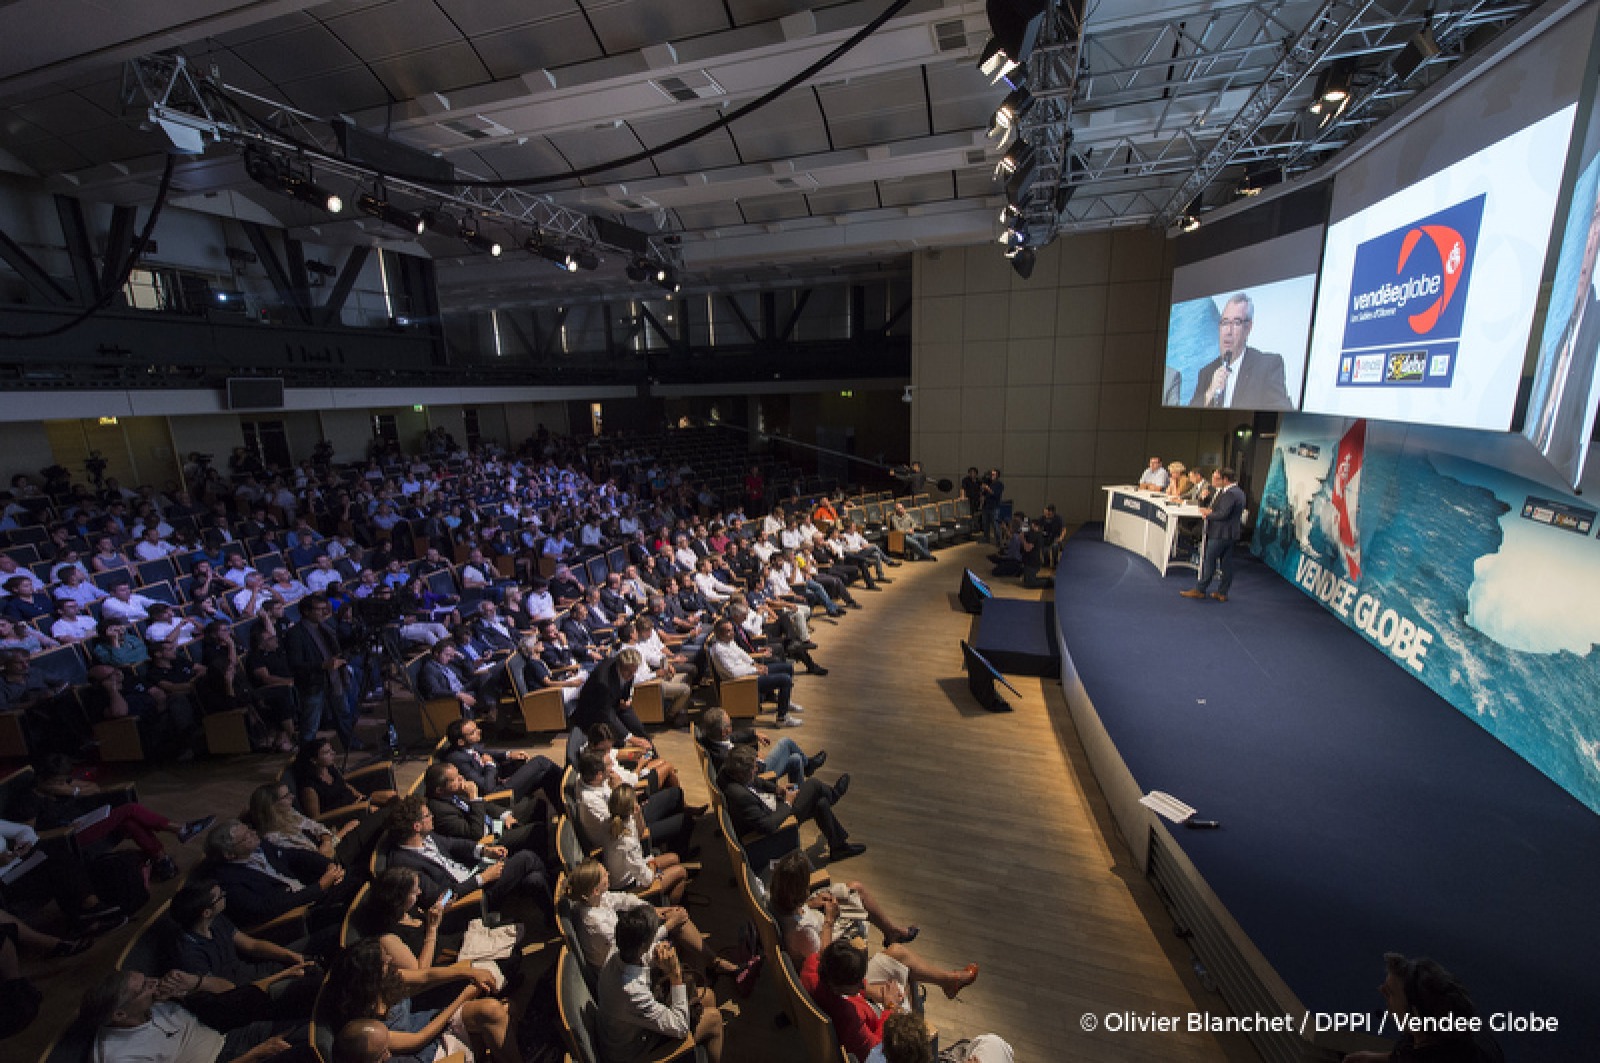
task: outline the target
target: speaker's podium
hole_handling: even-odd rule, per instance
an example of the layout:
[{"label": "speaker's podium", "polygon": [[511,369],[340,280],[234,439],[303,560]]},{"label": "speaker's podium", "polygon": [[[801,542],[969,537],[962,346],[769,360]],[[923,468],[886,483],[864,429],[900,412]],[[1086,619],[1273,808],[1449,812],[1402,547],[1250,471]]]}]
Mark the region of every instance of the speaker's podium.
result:
[{"label": "speaker's podium", "polygon": [[1020,698],[1020,692],[1007,681],[988,659],[963,640],[961,646],[970,692],[981,706],[991,712],[1010,712],[1012,707],[1001,698],[995,688],[997,682]]}]

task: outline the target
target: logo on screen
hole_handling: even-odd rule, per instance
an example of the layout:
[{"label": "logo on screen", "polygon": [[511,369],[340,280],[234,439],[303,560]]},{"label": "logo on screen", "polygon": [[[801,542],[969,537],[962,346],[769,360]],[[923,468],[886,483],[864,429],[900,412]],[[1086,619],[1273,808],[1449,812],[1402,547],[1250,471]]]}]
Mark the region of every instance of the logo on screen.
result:
[{"label": "logo on screen", "polygon": [[1427,363],[1426,352],[1412,351],[1391,354],[1388,360],[1386,380],[1390,382],[1419,382],[1424,379]]},{"label": "logo on screen", "polygon": [[[1363,242],[1356,248],[1342,354],[1356,357],[1353,365],[1341,362],[1338,384],[1349,385],[1448,387],[1453,376],[1467,301],[1472,267],[1486,196],[1479,195]],[[1365,356],[1379,355],[1375,373]]]}]

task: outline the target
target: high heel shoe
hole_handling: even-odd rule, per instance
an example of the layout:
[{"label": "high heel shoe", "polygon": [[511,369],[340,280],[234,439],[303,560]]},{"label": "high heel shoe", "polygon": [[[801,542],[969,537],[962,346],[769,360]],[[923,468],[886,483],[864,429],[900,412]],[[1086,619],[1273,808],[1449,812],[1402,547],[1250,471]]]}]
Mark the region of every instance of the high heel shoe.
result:
[{"label": "high heel shoe", "polygon": [[954,1000],[961,990],[975,982],[979,972],[979,964],[973,963],[956,973],[956,980],[953,988],[949,985],[944,985],[943,990],[948,999]]}]

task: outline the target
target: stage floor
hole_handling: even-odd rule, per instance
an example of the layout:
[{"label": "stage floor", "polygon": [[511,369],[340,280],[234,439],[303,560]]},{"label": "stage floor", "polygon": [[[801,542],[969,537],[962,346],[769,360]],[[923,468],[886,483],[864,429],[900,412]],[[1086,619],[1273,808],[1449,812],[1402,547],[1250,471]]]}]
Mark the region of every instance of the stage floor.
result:
[{"label": "stage floor", "polygon": [[1600,1040],[1600,1018],[1593,1009],[1595,948],[1600,942],[1600,818],[1251,556],[1241,560],[1229,603],[1181,599],[1187,579],[1163,579],[1142,559],[1099,540],[1097,525],[1073,537],[1057,575],[1058,624],[1094,708],[1141,789],[1168,791],[1224,825],[1220,831],[1174,831],[1175,838],[1223,903],[1303,1003],[1313,1011],[1378,1013],[1384,951],[1433,956],[1463,979],[1481,1012],[1555,1017],[1557,1033],[1500,1034],[1508,1059],[1592,1060]]}]

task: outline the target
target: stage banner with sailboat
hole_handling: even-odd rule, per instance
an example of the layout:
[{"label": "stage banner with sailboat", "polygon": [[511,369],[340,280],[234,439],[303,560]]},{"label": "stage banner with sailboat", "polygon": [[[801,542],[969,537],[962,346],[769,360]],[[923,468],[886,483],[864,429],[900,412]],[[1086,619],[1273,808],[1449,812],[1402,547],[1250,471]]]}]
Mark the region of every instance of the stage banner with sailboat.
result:
[{"label": "stage banner with sailboat", "polygon": [[1500,469],[1408,442],[1406,425],[1287,414],[1275,444],[1251,544],[1255,554],[1404,668],[1591,808],[1600,813],[1600,573],[1597,506]]}]

